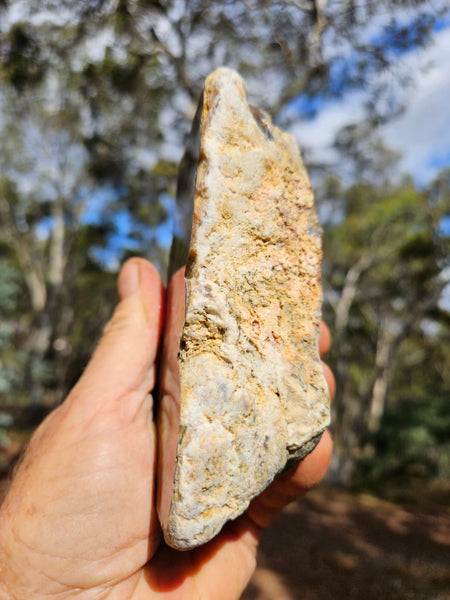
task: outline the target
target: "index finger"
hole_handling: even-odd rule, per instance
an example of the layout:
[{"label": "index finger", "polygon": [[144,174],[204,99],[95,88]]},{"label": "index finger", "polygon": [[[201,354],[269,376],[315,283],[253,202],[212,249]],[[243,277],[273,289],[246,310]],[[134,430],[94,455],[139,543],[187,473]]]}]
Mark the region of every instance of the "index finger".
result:
[{"label": "index finger", "polygon": [[328,352],[331,346],[331,335],[328,327],[323,320],[320,324],[319,347],[319,351],[321,357]]}]

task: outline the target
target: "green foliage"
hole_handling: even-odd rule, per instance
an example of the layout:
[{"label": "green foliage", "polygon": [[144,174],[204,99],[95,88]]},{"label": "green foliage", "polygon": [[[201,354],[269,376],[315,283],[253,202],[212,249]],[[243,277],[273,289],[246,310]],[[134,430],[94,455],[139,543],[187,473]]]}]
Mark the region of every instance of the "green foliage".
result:
[{"label": "green foliage", "polygon": [[31,87],[40,83],[45,75],[45,62],[41,61],[39,41],[36,38],[35,33],[31,28],[21,24],[17,24],[11,28],[9,39],[4,41],[0,48],[2,63],[2,68],[0,72],[0,78],[9,83],[19,92],[23,92],[26,87]]},{"label": "green foliage", "polygon": [[411,394],[390,407],[384,416],[376,435],[366,440],[363,453],[358,465],[356,485],[385,496],[403,499],[408,498],[408,485],[413,489],[421,482],[433,482],[437,485],[446,486],[450,475],[450,442],[448,435],[450,424],[450,408],[447,396],[424,396],[422,389],[417,397]]},{"label": "green foliage", "polygon": [[9,264],[4,260],[0,259],[0,312],[12,312],[16,304],[18,295],[20,291],[20,272],[10,264]]},{"label": "green foliage", "polygon": [[[342,220],[325,228],[324,256],[333,256],[325,264],[326,316],[334,328],[335,346],[331,354],[331,365],[336,373],[338,386],[334,420],[336,452],[341,465],[352,464],[346,476],[360,487],[390,496],[402,493],[422,478],[443,485],[450,477],[448,456],[450,415],[450,380],[448,372],[450,331],[448,310],[441,306],[448,280],[442,250],[448,244],[448,235],[438,227],[449,205],[441,199],[448,197],[448,180],[443,172],[428,190],[418,190],[408,178],[400,184],[355,184],[349,189],[339,188],[335,181],[330,184],[342,207]],[[438,186],[440,202],[436,202],[434,191]]]}]

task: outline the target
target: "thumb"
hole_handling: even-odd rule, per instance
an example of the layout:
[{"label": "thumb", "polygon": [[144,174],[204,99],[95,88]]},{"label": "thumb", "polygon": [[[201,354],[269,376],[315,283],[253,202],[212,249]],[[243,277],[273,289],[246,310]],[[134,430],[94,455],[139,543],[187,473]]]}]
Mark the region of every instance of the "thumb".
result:
[{"label": "thumb", "polygon": [[104,331],[101,339],[83,375],[71,393],[71,401],[86,401],[94,408],[109,408],[104,405],[119,401],[126,394],[135,393],[138,404],[154,388],[156,375],[155,362],[162,328],[164,304],[164,289],[158,272],[147,260],[134,258],[126,262],[119,275],[118,288],[120,301]]}]

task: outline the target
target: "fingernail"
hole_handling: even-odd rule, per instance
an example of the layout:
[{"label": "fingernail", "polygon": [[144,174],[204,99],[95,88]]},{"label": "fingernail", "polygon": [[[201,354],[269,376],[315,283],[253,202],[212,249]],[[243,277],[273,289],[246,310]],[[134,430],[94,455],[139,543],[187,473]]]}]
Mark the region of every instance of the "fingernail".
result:
[{"label": "fingernail", "polygon": [[122,287],[122,296],[128,296],[138,291],[140,283],[139,270],[140,270],[139,265],[137,261],[131,261],[125,266],[125,270],[123,274]]}]

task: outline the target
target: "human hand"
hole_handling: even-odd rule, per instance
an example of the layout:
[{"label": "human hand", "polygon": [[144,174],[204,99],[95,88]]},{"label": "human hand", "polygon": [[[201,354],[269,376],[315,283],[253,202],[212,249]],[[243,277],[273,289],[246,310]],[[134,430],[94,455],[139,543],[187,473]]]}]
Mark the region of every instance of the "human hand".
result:
[{"label": "human hand", "polygon": [[[151,393],[156,379],[155,362],[163,320],[163,288],[156,270],[143,259],[132,259],[123,267],[118,284],[120,301],[98,347],[84,373],[65,401],[45,419],[32,438],[0,511],[0,600],[38,600],[52,597],[86,599],[150,600],[158,597],[195,600],[199,598],[238,599],[253,572],[259,533],[284,505],[317,483],[325,473],[331,453],[331,440],[327,431],[316,448],[294,471],[278,479],[251,504],[246,514],[230,524],[211,542],[190,552],[176,552],[162,542],[155,509],[156,437]],[[321,329],[321,353],[330,346],[327,330]],[[332,393],[334,385],[331,373],[326,369],[325,374]]]}]

